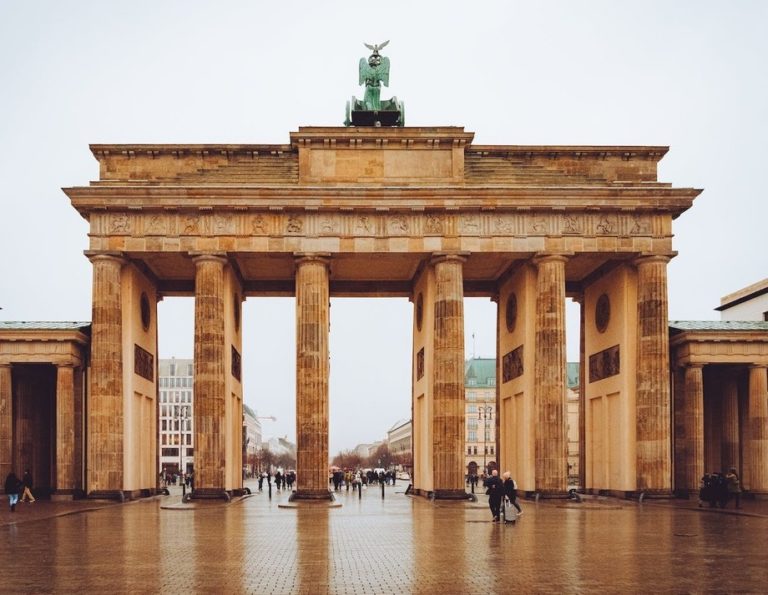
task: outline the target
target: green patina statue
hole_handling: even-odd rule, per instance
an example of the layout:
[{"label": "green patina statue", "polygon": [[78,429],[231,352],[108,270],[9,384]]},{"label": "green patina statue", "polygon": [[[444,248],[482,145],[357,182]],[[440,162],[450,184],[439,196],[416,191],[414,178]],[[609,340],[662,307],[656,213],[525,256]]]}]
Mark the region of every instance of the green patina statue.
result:
[{"label": "green patina statue", "polygon": [[365,85],[365,93],[362,101],[353,96],[351,101],[347,102],[345,126],[404,126],[404,104],[395,97],[388,100],[380,100],[381,85],[389,86],[390,59],[380,55],[379,51],[387,45],[389,41],[373,45],[363,44],[373,52],[368,58],[362,57],[359,62],[359,85]]}]

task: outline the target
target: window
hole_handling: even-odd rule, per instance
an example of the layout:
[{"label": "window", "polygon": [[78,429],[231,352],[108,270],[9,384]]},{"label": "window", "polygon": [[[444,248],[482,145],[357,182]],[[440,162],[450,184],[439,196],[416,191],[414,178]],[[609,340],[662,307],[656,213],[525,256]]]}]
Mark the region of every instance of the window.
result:
[{"label": "window", "polygon": [[162,451],[162,456],[167,457],[175,457],[179,456],[178,448],[163,448]]},{"label": "window", "polygon": [[490,454],[493,455],[494,455],[494,446],[492,446],[494,445],[490,446]]},{"label": "window", "polygon": [[477,446],[474,446],[473,449],[473,454],[476,455],[477,455]]},{"label": "window", "polygon": [[469,447],[467,447],[467,453],[468,455],[472,455],[472,450],[471,446]]},{"label": "window", "polygon": [[485,455],[488,455],[488,446],[485,446],[484,451],[485,449]]},{"label": "window", "polygon": [[187,375],[189,376],[193,376],[193,364],[188,364],[188,368]]},{"label": "window", "polygon": [[476,379],[477,378],[469,378],[467,381],[467,385],[470,386],[475,386],[477,382]]},{"label": "window", "polygon": [[477,432],[473,430],[470,430],[468,433],[468,440],[472,442],[478,441],[477,440]]},{"label": "window", "polygon": [[478,425],[478,421],[473,418],[471,418],[467,420],[467,425],[469,430],[477,430]]},{"label": "window", "polygon": [[476,414],[477,412],[477,406],[473,404],[468,406],[468,413]]},{"label": "window", "polygon": [[176,367],[175,363],[171,363],[173,364],[170,364],[170,376],[175,376],[176,374]]},{"label": "window", "polygon": [[162,420],[162,424],[161,427],[162,431],[166,431],[167,429],[167,422],[166,420]]},{"label": "window", "polygon": [[474,401],[476,398],[476,393],[473,391],[468,391],[467,394],[467,400],[470,401]]},{"label": "window", "polygon": [[495,377],[492,377],[488,379],[488,385],[490,386],[494,386],[496,385],[496,381]]},{"label": "window", "polygon": [[768,311],[767,311],[763,313],[763,319],[764,321],[768,321]]}]

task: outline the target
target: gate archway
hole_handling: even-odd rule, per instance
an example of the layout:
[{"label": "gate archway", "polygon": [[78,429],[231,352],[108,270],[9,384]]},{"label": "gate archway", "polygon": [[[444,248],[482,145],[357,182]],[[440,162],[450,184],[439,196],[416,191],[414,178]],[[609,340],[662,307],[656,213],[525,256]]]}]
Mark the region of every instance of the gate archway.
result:
[{"label": "gate archway", "polygon": [[242,489],[240,451],[236,443],[242,411],[240,305],[244,296],[295,295],[297,314],[297,394],[298,498],[327,498],[328,303],[331,296],[408,296],[413,302],[413,375],[414,491],[440,498],[464,498],[463,296],[490,296],[497,300],[499,462],[513,472],[522,490],[561,494],[567,490],[565,407],[565,297],[582,300],[584,348],[589,374],[582,391],[586,436],[597,427],[620,427],[619,444],[591,441],[584,448],[588,461],[607,458],[621,472],[601,478],[587,476],[585,486],[666,492],[670,491],[669,410],[666,265],[672,255],[672,219],[687,209],[699,191],[657,182],[656,167],[666,147],[473,146],[473,135],[458,127],[418,128],[303,128],[291,134],[288,145],[94,145],[90,148],[100,164],[100,179],[90,186],[65,189],[75,208],[89,221],[94,303],[89,441],[94,452],[104,453],[90,461],[88,492],[99,494],[139,490],[154,485],[136,469],[148,455],[134,446],[135,419],[157,387],[146,366],[157,356],[156,339],[145,320],[152,320],[161,295],[195,295],[196,497],[215,496]]}]

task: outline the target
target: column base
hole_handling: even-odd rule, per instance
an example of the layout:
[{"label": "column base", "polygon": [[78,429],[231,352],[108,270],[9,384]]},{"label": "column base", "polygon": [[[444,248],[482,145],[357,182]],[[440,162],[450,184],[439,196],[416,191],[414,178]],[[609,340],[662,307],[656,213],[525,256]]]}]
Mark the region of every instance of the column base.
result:
[{"label": "column base", "polygon": [[196,488],[187,494],[187,497],[192,500],[209,500],[222,499],[227,501],[231,500],[231,493],[222,488]]},{"label": "column base", "polygon": [[471,500],[473,495],[468,493],[463,489],[437,489],[432,492],[432,499],[437,500]]},{"label": "column base", "polygon": [[536,490],[532,491],[526,491],[524,494],[525,499],[539,500],[540,499],[544,500],[551,499],[572,499],[571,493],[569,491],[557,490]]},{"label": "column base", "polygon": [[289,502],[300,501],[335,501],[333,493],[328,490],[296,490],[289,496]]},{"label": "column base", "polygon": [[126,502],[126,496],[124,492],[120,490],[95,490],[88,492],[87,499],[97,499],[116,500],[122,502]]}]

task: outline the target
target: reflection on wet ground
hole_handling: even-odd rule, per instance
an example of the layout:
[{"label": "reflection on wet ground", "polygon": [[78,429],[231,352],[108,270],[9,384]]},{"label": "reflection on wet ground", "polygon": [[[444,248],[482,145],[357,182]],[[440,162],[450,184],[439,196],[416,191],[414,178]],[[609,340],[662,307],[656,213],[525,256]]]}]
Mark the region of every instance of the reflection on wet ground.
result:
[{"label": "reflection on wet ground", "polygon": [[330,509],[312,504],[295,509],[278,508],[288,494],[257,494],[229,504],[213,503],[186,510],[160,508],[178,496],[163,497],[69,515],[0,526],[0,589],[4,592],[68,592],[87,589],[97,592],[174,592],[185,591],[275,593],[461,593],[635,591],[764,591],[768,582],[768,549],[764,544],[768,518],[717,514],[680,508],[612,501],[607,505],[564,505],[553,502],[523,503],[525,514],[514,526],[492,523],[485,503],[433,503],[403,495],[404,486],[389,488],[383,501],[379,490],[368,490],[360,501],[353,492],[339,494],[343,507]]}]

